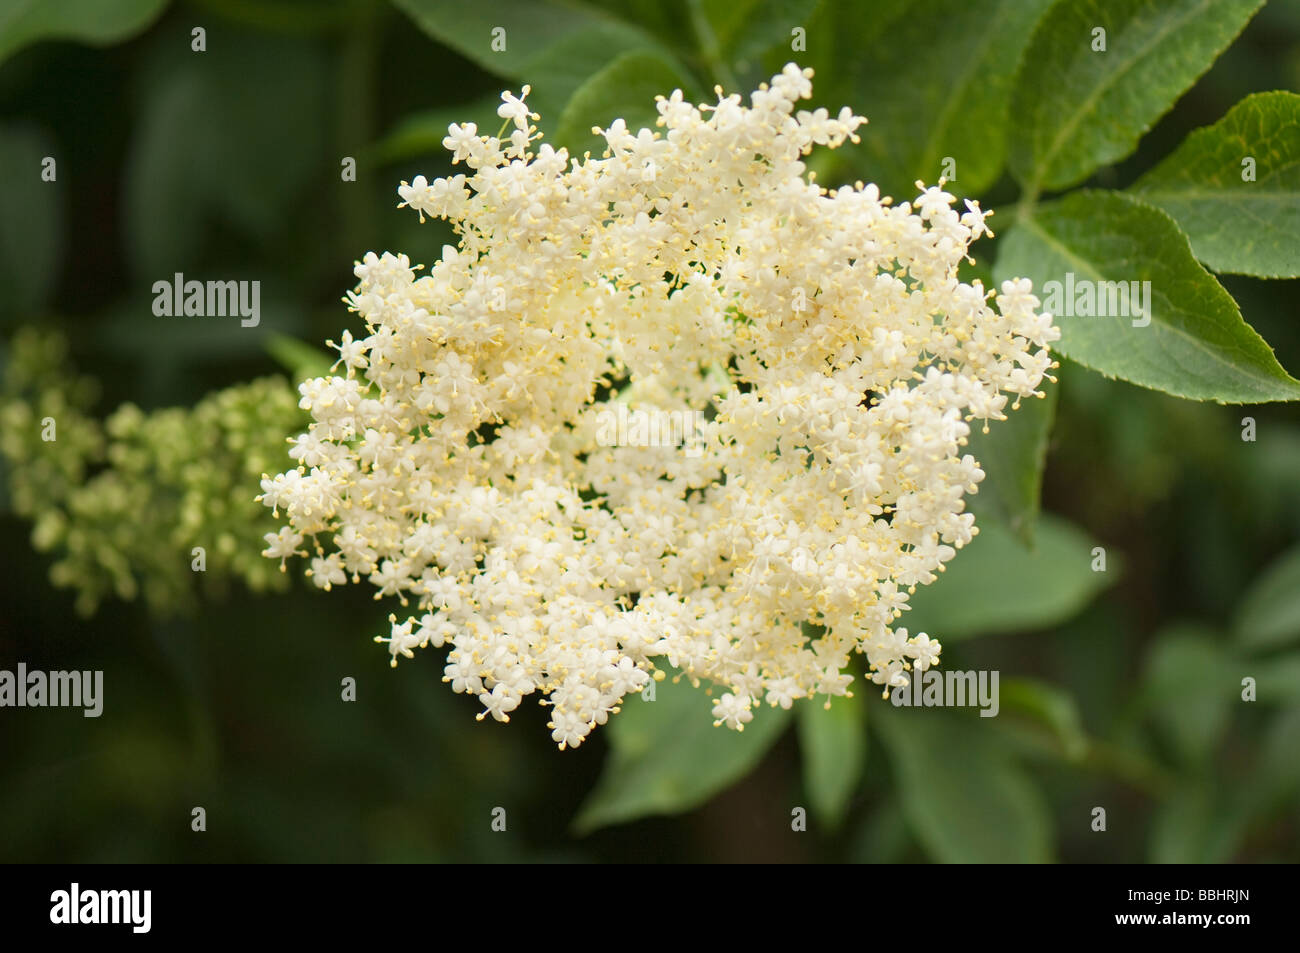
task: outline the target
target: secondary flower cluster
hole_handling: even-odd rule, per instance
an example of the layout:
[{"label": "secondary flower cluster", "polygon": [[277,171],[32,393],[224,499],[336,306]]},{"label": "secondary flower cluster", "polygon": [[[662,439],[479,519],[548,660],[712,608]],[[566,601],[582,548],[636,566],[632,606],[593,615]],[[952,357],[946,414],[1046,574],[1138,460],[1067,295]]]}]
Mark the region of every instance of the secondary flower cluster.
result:
[{"label": "secondary flower cluster", "polygon": [[[662,133],[609,125],[605,157],[579,160],[541,143],[524,98],[503,93],[504,139],[452,124],[444,144],[469,173],[401,184],[402,205],[453,223],[461,240],[420,276],[405,255],[365,255],[349,300],[368,333],[336,344],[345,375],[308,380],[299,389],[313,422],[290,449],[298,468],[262,480],[264,504],[286,512],[290,525],[267,537],[269,557],[310,556],[310,577],[324,589],[363,578],[408,609],[384,637],[394,660],[418,647],[450,645],[444,678],[503,722],[527,694],[540,693],[552,707],[549,727],[560,748],[577,745],[655,674],[658,659],[723,689],[713,711],[718,723],[741,729],[761,700],[788,708],[797,697],[847,694],[851,652],[865,653],[872,680],[886,691],[939,660],[939,643],[896,626],[912,587],[930,582],[976,531],[962,500],[984,476],[964,447],[971,420],[1001,419],[1008,400],[1033,395],[1052,364],[1048,346],[1058,335],[1025,281],[1006,282],[1000,295],[958,280],[957,269],[989,214],[934,187],[898,206],[871,185],[825,190],[801,161],[816,144],[840,147],[865,120],[849,112],[795,110],[811,93],[811,72],[790,65],[743,103],[735,94],[697,108],[677,93],[657,99]],[[704,411],[703,449],[601,445],[598,425],[620,401],[648,411]]]},{"label": "secondary flower cluster", "polygon": [[109,595],[128,601],[140,596],[158,613],[192,608],[198,589],[213,595],[226,591],[233,576],[255,591],[283,588],[285,579],[257,553],[257,543],[275,520],[249,496],[248,485],[283,453],[284,435],[303,427],[305,418],[286,379],[267,377],[209,394],[193,408],[167,408],[146,412],[132,404],[123,404],[102,420],[91,413],[99,389],[95,380],[71,370],[66,339],[54,332],[26,330],[14,336],[0,391],[0,458],[7,466],[8,489],[15,513],[33,521],[33,548],[57,554],[49,573],[54,585],[76,590],[76,610],[90,616]]}]

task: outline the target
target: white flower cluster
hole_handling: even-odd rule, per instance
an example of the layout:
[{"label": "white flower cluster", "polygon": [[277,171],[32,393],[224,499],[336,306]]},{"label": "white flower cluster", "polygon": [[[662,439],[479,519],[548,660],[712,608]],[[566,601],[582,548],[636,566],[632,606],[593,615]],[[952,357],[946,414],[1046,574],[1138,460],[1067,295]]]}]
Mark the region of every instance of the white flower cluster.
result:
[{"label": "white flower cluster", "polygon": [[[895,626],[914,586],[927,583],[976,531],[962,499],[984,477],[975,458],[962,452],[972,419],[1001,419],[1008,399],[1036,395],[1058,333],[1024,280],[1005,283],[1000,296],[956,277],[970,242],[986,233],[985,212],[934,187],[896,207],[872,185],[825,190],[800,161],[817,144],[839,147],[865,119],[794,108],[811,94],[811,72],[790,65],[743,104],[734,94],[697,108],[677,93],[657,99],[662,133],[610,125],[606,157],[577,159],[541,143],[524,100],[506,92],[499,113],[514,128],[504,140],[453,124],[444,144],[471,174],[401,185],[402,205],[454,223],[461,241],[420,277],[405,255],[365,255],[349,304],[365,319],[368,336],[335,344],[347,376],[310,379],[300,390],[314,421],[290,451],[300,466],[262,482],[264,504],[286,511],[291,525],[270,536],[266,555],[283,560],[312,538],[311,578],[324,589],[363,578],[410,609],[383,638],[394,657],[450,644],[444,678],[503,722],[527,694],[541,693],[553,707],[549,727],[560,748],[577,745],[655,675],[657,658],[724,689],[713,711],[718,723],[741,729],[761,700],[788,708],[796,698],[848,693],[850,653],[864,652],[874,682],[888,689],[938,661],[939,643]],[[597,420],[620,400],[651,411],[704,411],[703,450],[600,445]]]}]

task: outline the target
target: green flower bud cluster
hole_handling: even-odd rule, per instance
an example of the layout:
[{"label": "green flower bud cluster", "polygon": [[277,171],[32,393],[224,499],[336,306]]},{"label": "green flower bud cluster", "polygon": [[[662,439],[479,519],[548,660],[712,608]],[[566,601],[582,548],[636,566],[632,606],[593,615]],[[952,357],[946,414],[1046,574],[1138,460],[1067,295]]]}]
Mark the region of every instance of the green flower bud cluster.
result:
[{"label": "green flower bud cluster", "polygon": [[291,384],[281,377],[266,377],[210,394],[192,408],[171,408],[147,412],[127,402],[102,420],[90,415],[98,390],[96,382],[69,369],[66,341],[53,333],[24,330],[15,336],[0,398],[0,444],[13,511],[33,521],[32,543],[37,550],[58,554],[49,574],[54,585],[76,590],[76,610],[89,616],[110,595],[129,601],[142,595],[152,610],[168,614],[190,606],[199,592],[216,596],[236,578],[255,591],[283,589],[287,581],[277,566],[261,557],[262,536],[276,527],[274,517],[254,499],[259,476],[284,465],[287,435],[301,430],[305,418]]}]

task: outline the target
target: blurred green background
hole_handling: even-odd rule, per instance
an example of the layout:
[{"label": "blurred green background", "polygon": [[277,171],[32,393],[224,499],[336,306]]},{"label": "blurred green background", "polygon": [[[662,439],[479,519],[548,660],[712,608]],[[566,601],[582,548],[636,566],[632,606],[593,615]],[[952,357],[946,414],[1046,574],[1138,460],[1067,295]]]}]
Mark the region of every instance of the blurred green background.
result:
[{"label": "blurred green background", "polygon": [[[1025,589],[1059,594],[1017,619],[974,620],[936,594],[929,607],[946,668],[1001,670],[1002,714],[989,720],[964,711],[920,712],[908,724],[874,693],[770,727],[774,745],[743,752],[719,775],[710,739],[675,738],[656,765],[629,755],[648,714],[624,711],[623,747],[595,808],[589,800],[611,755],[611,724],[577,751],[556,752],[536,704],[523,704],[508,727],[474,720],[480,704],[443,686],[440,650],[394,669],[372,640],[391,610],[362,585],[323,595],[294,576],[286,591],[254,594],[237,581],[202,593],[178,613],[109,597],[86,619],[48,578],[54,556],[33,552],[30,524],[3,497],[0,668],[103,669],[106,709],[98,720],[72,710],[0,710],[0,859],[7,861],[897,861],[1007,859],[1082,861],[1300,861],[1300,413],[1294,405],[1231,407],[1181,401],[1064,363],[1043,488],[1042,556],[990,530],[984,562]],[[275,334],[318,344],[357,324],[342,304],[356,258],[386,249],[431,263],[452,233],[396,207],[398,181],[450,170],[439,143],[449,121],[471,120],[492,131],[498,91],[531,82],[543,132],[583,149],[591,122],[612,120],[614,102],[572,100],[588,76],[606,66],[624,30],[652,37],[696,96],[719,82],[746,92],[789,59],[816,66],[815,105],[849,105],[869,118],[862,145],[814,162],[824,183],[876,180],[897,191],[939,170],[914,167],[910,118],[963,86],[997,81],[934,48],[919,48],[906,24],[943,16],[959,34],[997,7],[1004,31],[1027,33],[1044,4],[791,2],[378,3],[337,0],[128,0],[65,6],[67,19],[25,37],[31,3],[0,4],[0,327],[6,358],[19,326],[58,328],[68,335],[71,363],[99,381],[98,416],[130,401],[147,411],[195,404],[211,391],[283,371],[269,350]],[[1252,91],[1300,88],[1300,3],[1272,2],[1127,159],[1090,181],[1121,188]],[[262,281],[262,323],[154,318],[151,285],[175,273]],[[1286,368],[1300,369],[1296,283],[1227,276],[1223,282]],[[630,70],[622,94],[649,118],[660,77]],[[978,193],[985,208],[1009,206],[1017,192],[998,166]],[[499,21],[513,46],[494,61],[488,31]],[[692,702],[662,685],[657,712]],[[963,577],[976,592],[997,584],[972,565]],[[57,157],[57,183],[38,181],[41,157]],[[807,28],[807,52],[790,52],[791,23]],[[1091,546],[1107,548],[1107,573],[1087,568]],[[1259,701],[1240,700],[1244,676],[1259,679]],[[192,807],[207,809],[207,832],[191,832]],[[808,831],[792,831],[791,811],[809,808]],[[340,700],[342,678],[356,678],[357,701]],[[1256,418],[1257,440],[1241,440],[1241,417]],[[493,808],[507,808],[507,831],[491,829]],[[1106,832],[1091,829],[1095,806],[1107,809]],[[206,30],[206,52],[190,49],[194,27]],[[356,182],[340,177],[344,157],[356,159]],[[610,808],[619,784],[641,792]]]}]

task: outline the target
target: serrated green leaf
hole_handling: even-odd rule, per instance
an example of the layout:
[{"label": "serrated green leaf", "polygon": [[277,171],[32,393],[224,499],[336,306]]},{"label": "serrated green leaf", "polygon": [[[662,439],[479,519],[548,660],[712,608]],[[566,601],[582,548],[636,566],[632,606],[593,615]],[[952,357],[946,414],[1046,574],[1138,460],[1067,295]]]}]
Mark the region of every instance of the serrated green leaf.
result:
[{"label": "serrated green leaf", "polygon": [[[1235,105],[1217,124],[1193,131],[1175,151],[1133,185],[1129,191],[1168,212],[1188,235],[1194,254],[1212,270],[1266,277],[1300,277],[1300,118],[1300,94],[1279,91],[1254,94]],[[1253,161],[1252,180],[1244,180],[1246,158]]]},{"label": "serrated green leaf", "polygon": [[1026,545],[1032,545],[1040,506],[1042,480],[1050,431],[1055,419],[1057,385],[1047,380],[1043,385],[1044,399],[1031,398],[1022,400],[1019,410],[1007,410],[1007,421],[989,421],[987,434],[978,426],[973,426],[967,449],[979,463],[985,474],[977,493],[969,498],[969,507],[979,520],[998,520]]},{"label": "serrated green leaf", "polygon": [[161,13],[168,0],[39,0],[8,0],[0,11],[0,63],[24,47],[41,40],[69,40],[100,46],[117,43],[146,29]]},{"label": "serrated green leaf", "polygon": [[804,785],[813,815],[831,829],[838,829],[842,824],[852,796],[861,778],[867,753],[866,706],[860,692],[851,696],[832,698],[829,708],[814,700],[800,703],[796,715],[796,723],[802,759]]},{"label": "serrated green leaf", "polygon": [[1052,826],[1044,796],[1022,767],[1012,759],[984,720],[924,709],[895,710],[885,703],[871,708],[870,717],[889,753],[896,772],[903,813],[913,833],[934,860],[945,863],[1050,863],[1054,853]]},{"label": "serrated green leaf", "polygon": [[1108,552],[1106,572],[1092,572],[1092,541],[1069,522],[1049,514],[1042,514],[1033,550],[1027,548],[999,523],[979,523],[980,532],[972,542],[957,553],[934,583],[919,588],[909,601],[912,607],[897,622],[914,634],[924,632],[943,643],[988,634],[1004,634],[1050,627],[1064,622],[1086,606],[1096,594],[1115,579],[1121,568],[1117,553]]},{"label": "serrated green leaf", "polygon": [[951,189],[966,194],[978,193],[998,179],[1006,154],[1006,127],[1014,74],[1034,23],[1051,0],[932,0],[914,5],[890,31],[887,42],[878,43],[870,56],[862,57],[855,78],[859,94],[850,102],[869,122],[858,131],[863,143],[854,152],[861,157],[861,171],[881,187],[882,192],[900,199],[913,197],[917,179],[932,184],[948,170]]},{"label": "serrated green leaf", "polygon": [[46,303],[52,290],[58,264],[62,235],[61,182],[44,182],[42,175],[44,157],[58,155],[47,135],[35,128],[7,125],[0,128],[0,207],[4,210],[0,217],[0,285],[5,291],[0,297],[0,324],[18,320],[34,320],[41,316],[33,312]]},{"label": "serrated green leaf", "polygon": [[[1042,19],[1025,54],[1012,102],[1010,167],[1031,195],[1042,189],[1062,189],[1085,180],[1094,170],[1128,156],[1141,137],[1212,64],[1262,5],[1264,0],[1061,0]],[[1094,50],[1098,30],[1104,30],[1105,51]]]},{"label": "serrated green leaf", "polygon": [[611,749],[599,781],[582,806],[572,825],[578,834],[649,815],[682,813],[698,806],[748,773],[782,734],[792,712],[763,706],[741,733],[712,723],[712,698],[683,679],[675,685],[671,677],[656,684],[655,701],[645,701],[637,694],[624,699],[623,710],[611,718],[606,729]]},{"label": "serrated green leaf", "polygon": [[[997,283],[1012,277],[1029,277],[1045,309],[1054,312],[1063,337],[1053,347],[1075,361],[1110,376],[1189,399],[1236,403],[1256,403],[1300,398],[1300,384],[1279,365],[1270,347],[1244,320],[1229,293],[1195,259],[1185,236],[1167,213],[1119,192],[1083,190],[1042,206],[1005,233],[994,272]],[[1099,302],[1098,282],[1119,283],[1109,290],[1149,289],[1150,302],[1114,300],[1090,308],[1109,312],[1104,316],[1085,316],[1079,291],[1091,288]],[[1150,312],[1134,317],[1148,303]]]},{"label": "serrated green leaf", "polygon": [[607,127],[617,118],[622,118],[634,134],[643,127],[654,130],[658,115],[654,96],[670,94],[676,87],[689,91],[689,84],[668,60],[650,50],[622,54],[592,76],[574,92],[560,117],[555,134],[555,146],[566,146],[572,155],[582,156],[586,151],[598,156],[605,151],[605,139],[592,133],[593,126]]},{"label": "serrated green leaf", "polygon": [[1233,628],[1238,643],[1247,649],[1268,650],[1288,645],[1300,639],[1300,547],[1295,547],[1284,554],[1268,567],[1250,586],[1238,607]]}]

